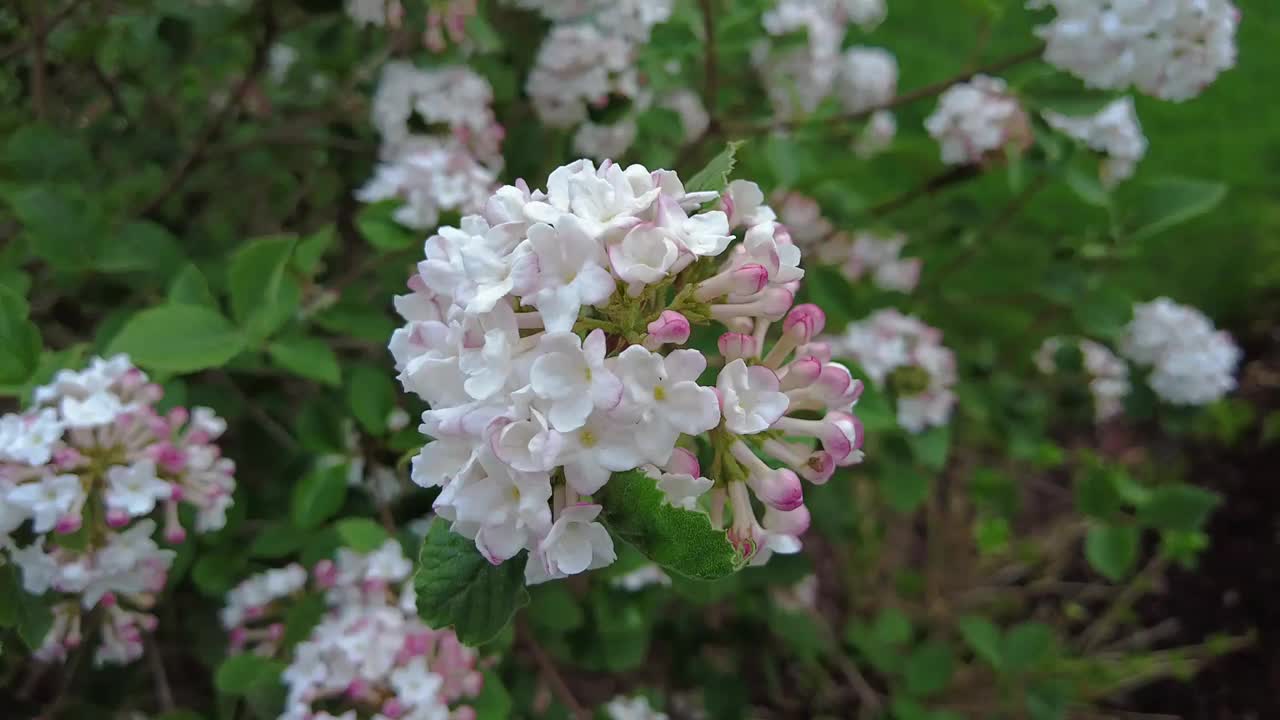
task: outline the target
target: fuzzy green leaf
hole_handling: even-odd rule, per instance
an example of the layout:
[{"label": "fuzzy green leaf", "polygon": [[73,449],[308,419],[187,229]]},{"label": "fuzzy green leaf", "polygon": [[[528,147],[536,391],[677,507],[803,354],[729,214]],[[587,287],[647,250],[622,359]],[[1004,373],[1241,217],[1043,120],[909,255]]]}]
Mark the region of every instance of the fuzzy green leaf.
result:
[{"label": "fuzzy green leaf", "polygon": [[512,558],[496,566],[490,563],[476,550],[474,542],[453,532],[445,521],[435,521],[431,526],[420,551],[419,566],[414,578],[419,616],[430,626],[436,628],[453,627],[459,639],[467,645],[476,646],[493,640],[510,621],[516,611],[529,603],[529,593],[525,588],[523,576],[523,557]]},{"label": "fuzzy green leaf", "polygon": [[713,580],[727,576],[742,568],[747,560],[730,543],[725,532],[713,528],[706,513],[676,508],[667,503],[663,492],[657,488],[655,481],[638,470],[615,473],[597,496],[604,507],[603,521],[613,534],[633,545],[643,554],[667,570],[692,579]]}]

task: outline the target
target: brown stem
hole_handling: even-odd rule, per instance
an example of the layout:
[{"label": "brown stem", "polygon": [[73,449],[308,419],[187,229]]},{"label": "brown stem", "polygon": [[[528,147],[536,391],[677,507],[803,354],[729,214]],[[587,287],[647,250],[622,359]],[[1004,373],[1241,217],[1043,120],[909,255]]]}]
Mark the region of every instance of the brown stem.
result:
[{"label": "brown stem", "polygon": [[533,658],[543,677],[560,701],[569,710],[570,716],[577,720],[588,720],[590,714],[575,697],[559,672],[554,662],[536,640],[523,622],[517,624],[517,634],[521,642]]},{"label": "brown stem", "polygon": [[137,213],[143,216],[150,215],[179,190],[183,182],[202,162],[210,145],[239,109],[256,79],[266,67],[270,48],[274,42],[278,29],[270,2],[261,3],[264,29],[261,39],[255,47],[251,61],[243,76],[232,91],[225,104],[200,133],[192,146],[170,171],[168,180],[159,192],[146,202]]},{"label": "brown stem", "polygon": [[47,115],[46,78],[46,37],[45,22],[39,0],[31,5],[29,18],[33,31],[30,76],[32,104],[34,113],[37,119],[43,120]]},{"label": "brown stem", "polygon": [[33,26],[32,37],[26,40],[20,40],[0,51],[0,63],[25,51],[29,43],[34,43],[38,38],[42,43],[44,38],[73,13],[86,0],[72,0],[58,12],[48,17],[39,28]]},{"label": "brown stem", "polygon": [[718,67],[715,20],[715,13],[712,0],[700,0],[700,4],[705,38],[704,61],[704,102],[709,118],[709,128],[715,128],[718,122],[717,106],[718,86]]},{"label": "brown stem", "polygon": [[155,685],[157,700],[161,710],[165,713],[171,713],[176,707],[165,669],[159,646],[149,634],[144,634],[144,641],[146,654]]},{"label": "brown stem", "polygon": [[867,215],[878,218],[891,213],[916,201],[921,198],[933,195],[948,187],[962,183],[980,176],[983,170],[979,165],[968,164],[954,167],[940,174],[928,179],[920,185],[897,196],[873,206],[866,211]]},{"label": "brown stem", "polygon": [[735,132],[745,134],[761,133],[778,130],[789,130],[820,125],[835,125],[863,120],[880,111],[892,109],[940,94],[952,86],[965,81],[976,75],[996,73],[1040,56],[1044,48],[1043,43],[977,68],[970,69],[946,79],[903,93],[882,104],[854,112],[840,114],[812,121],[808,119],[772,120],[758,124],[735,128]]},{"label": "brown stem", "polygon": [[1095,648],[1111,634],[1124,615],[1141,596],[1148,591],[1153,580],[1162,574],[1168,563],[1168,557],[1157,553],[1145,567],[1126,584],[1106,610],[1081,633],[1080,640],[1081,651],[1087,652]]}]

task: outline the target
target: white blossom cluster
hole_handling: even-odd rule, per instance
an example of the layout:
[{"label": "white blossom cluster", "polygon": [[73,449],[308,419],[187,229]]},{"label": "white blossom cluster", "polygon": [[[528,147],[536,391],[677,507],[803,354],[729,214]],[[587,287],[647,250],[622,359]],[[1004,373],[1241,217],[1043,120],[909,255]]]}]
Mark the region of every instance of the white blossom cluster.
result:
[{"label": "white blossom cluster", "polygon": [[[702,210],[716,192],[687,192],[675,172],[580,160],[552,172],[545,192],[521,184],[496,190],[482,213],[429,237],[418,273],[394,304],[406,322],[389,343],[401,384],[429,404],[420,430],[432,439],[413,462],[412,479],[421,486],[442,488],[434,510],[496,564],[527,550],[526,580],[533,584],[608,565],[616,558],[611,538],[599,521],[602,505],[583,500],[601,490],[613,473],[644,467],[675,506],[698,510],[709,493],[713,522],[725,527],[725,504],[732,506],[731,537],[744,555],[762,561],[773,551],[795,551],[808,522],[799,477],[825,483],[836,467],[860,461],[861,427],[849,412],[862,387],[843,366],[830,362],[830,349],[810,341],[822,329],[823,313],[812,305],[791,306],[801,277],[800,252],[766,207],[755,183],[735,180],[720,199],[721,209]],[[691,322],[726,325],[719,347],[725,362],[713,389],[697,383],[709,363],[697,349],[661,349],[688,341]],[[732,478],[705,479],[692,452],[676,446],[682,436],[716,435],[721,464],[738,470]],[[757,448],[795,469],[774,470],[756,455]],[[769,508],[761,525],[750,502],[751,492]],[[780,320],[781,334],[766,354],[767,331]],[[822,420],[799,419],[789,412],[827,411]]]},{"label": "white blossom cluster", "polygon": [[912,433],[947,424],[956,399],[952,389],[957,379],[954,355],[951,350],[942,345],[942,332],[911,316],[904,315],[891,307],[875,312],[865,320],[850,324],[843,335],[832,340],[835,351],[856,361],[867,374],[876,388],[890,388],[896,397],[897,420],[900,426]]},{"label": "white blossom cluster", "polygon": [[[382,138],[381,161],[373,176],[356,194],[361,202],[374,202],[398,197],[406,202],[394,212],[394,220],[411,229],[430,229],[439,224],[441,212],[469,213],[479,209],[494,187],[502,164],[500,148],[505,131],[492,114],[492,89],[487,80],[463,65],[424,69],[399,61],[385,65],[372,104],[372,119]],[[427,130],[415,131],[410,122],[417,119]]]},{"label": "white blossom cluster", "polygon": [[345,7],[348,16],[356,23],[360,25],[368,25],[380,27],[385,26],[398,27],[403,20],[405,11],[400,0],[346,0]]},{"label": "white blossom cluster", "polygon": [[775,38],[801,33],[806,35],[804,44],[775,47],[775,41],[763,40],[752,48],[753,63],[761,77],[776,115],[781,118],[793,118],[812,112],[836,87],[839,77],[843,99],[848,103],[864,102],[891,84],[896,88],[896,61],[892,65],[892,79],[888,75],[889,67],[869,58],[865,48],[853,48],[842,57],[841,50],[848,26],[852,24],[869,31],[883,21],[887,9],[883,0],[779,0],[761,18],[767,34]]},{"label": "white blossom cluster", "polygon": [[1146,153],[1148,143],[1137,117],[1132,98],[1127,96],[1110,102],[1096,114],[1085,116],[1069,116],[1054,112],[1043,112],[1044,120],[1053,128],[1082,143],[1091,149],[1104,155],[1100,170],[1103,186],[1110,187],[1132,176],[1138,163]]},{"label": "white blossom cluster", "polygon": [[1057,17],[1035,31],[1046,43],[1044,60],[1077,76],[1090,86],[1105,89],[1123,89],[1132,85],[1147,94],[1169,101],[1183,101],[1196,96],[1224,71],[1234,66],[1237,54],[1235,36],[1241,13],[1229,0],[1029,0],[1029,7],[1053,7]]},{"label": "white blossom cluster", "polygon": [[628,697],[624,696],[617,696],[604,705],[604,712],[609,720],[668,720],[669,715],[651,707],[648,699],[643,696]]},{"label": "white blossom cluster", "polygon": [[923,261],[918,258],[902,258],[901,253],[907,241],[906,235],[899,232],[883,235],[870,231],[857,231],[850,236],[844,233],[837,234],[819,249],[819,257],[823,262],[837,266],[843,276],[853,282],[869,277],[873,284],[882,290],[911,293],[918,283]]},{"label": "white blossom cluster", "polygon": [[[885,105],[896,96],[898,81],[898,64],[893,54],[882,48],[854,46],[844,52],[837,76],[836,91],[846,112],[853,113],[864,112]],[[873,112],[860,132],[854,146],[855,153],[861,158],[867,159],[887,149],[896,135],[897,122],[892,110],[880,109]]]},{"label": "white blossom cluster", "polygon": [[[555,22],[542,43],[525,86],[540,120],[551,127],[566,128],[577,127],[572,141],[574,152],[599,160],[623,155],[638,135],[637,113],[654,105],[653,94],[645,88],[636,69],[637,57],[653,26],[669,19],[673,6],[669,0],[516,0],[518,5],[537,10]],[[659,103],[680,113],[687,135],[698,136],[706,129],[706,112],[696,94],[685,92],[662,98]],[[592,113],[621,104],[629,105],[608,122],[593,119]]]},{"label": "white blossom cluster", "polygon": [[[200,533],[222,528],[232,501],[234,464],[221,456],[215,441],[225,430],[226,423],[207,408],[175,408],[162,415],[154,409],[163,392],[123,355],[108,359],[96,358],[82,371],[61,370],[50,384],[35,389],[33,407],[25,413],[0,416],[0,546],[21,572],[24,591],[41,596],[51,590],[63,596],[54,607],[55,623],[36,655],[44,660],[60,659],[82,640],[81,617],[91,609],[102,608],[103,623],[94,657],[97,664],[130,662],[142,653],[141,632],[154,628],[155,618],[146,613],[164,584],[175,551],[161,548],[152,538],[157,526],[151,515],[163,515],[165,541],[181,544],[187,533],[179,518],[179,504],[194,510],[193,529]],[[74,541],[55,542],[50,535],[78,538]]]},{"label": "white blossom cluster", "polygon": [[1204,405],[1216,401],[1236,387],[1235,372],[1242,354],[1228,333],[1216,330],[1210,320],[1196,309],[1163,297],[1135,306],[1133,319],[1126,328],[1120,347],[1122,354],[1137,364],[1151,366],[1148,384],[1157,395],[1168,402],[1180,405]]},{"label": "white blossom cluster", "polygon": [[1035,362],[1039,370],[1047,375],[1058,372],[1057,359],[1058,353],[1073,342],[1080,352],[1084,372],[1089,376],[1089,388],[1093,403],[1096,422],[1103,422],[1121,414],[1124,408],[1124,400],[1131,391],[1128,365],[1105,345],[1085,338],[1071,338],[1051,337],[1044,341],[1035,356]]},{"label": "white blossom cluster", "polygon": [[[288,693],[281,720],[475,720],[475,709],[466,704],[482,690],[483,676],[477,668],[478,653],[462,645],[452,631],[427,628],[417,615],[411,577],[412,565],[396,540],[389,540],[370,554],[340,548],[335,561],[321,561],[310,574],[313,588],[323,592],[328,611],[306,638],[291,649],[282,677]],[[229,593],[222,623],[229,629],[231,652],[253,651],[270,657],[280,653],[284,626],[281,621],[306,587],[308,573],[296,564],[250,577]]]},{"label": "white blossom cluster", "polygon": [[1010,144],[1024,146],[1030,143],[1030,128],[1025,112],[1017,99],[1009,93],[1005,80],[978,74],[968,81],[951,86],[939,98],[938,107],[925,121],[925,128],[941,145],[941,160],[946,164],[959,165],[980,163],[989,155],[1000,151]]}]

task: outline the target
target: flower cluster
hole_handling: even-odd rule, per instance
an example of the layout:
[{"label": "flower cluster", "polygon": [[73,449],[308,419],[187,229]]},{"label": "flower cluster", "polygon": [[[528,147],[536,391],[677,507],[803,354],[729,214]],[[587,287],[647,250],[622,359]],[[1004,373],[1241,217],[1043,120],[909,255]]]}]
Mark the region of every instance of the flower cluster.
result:
[{"label": "flower cluster", "polygon": [[36,654],[44,660],[59,659],[82,641],[82,614],[102,607],[101,641],[95,652],[95,663],[127,663],[142,654],[141,632],[155,628],[155,618],[146,613],[163,587],[175,551],[161,548],[153,539],[157,526],[151,515],[162,514],[164,540],[180,544],[188,534],[179,515],[180,505],[193,512],[188,524],[198,533],[220,529],[232,500],[234,464],[221,456],[216,441],[227,424],[207,408],[174,408],[162,415],[155,410],[163,392],[124,356],[96,358],[82,371],[61,370],[50,384],[35,389],[33,409],[0,417],[0,544],[21,572],[24,590],[39,596],[51,590],[64,596],[54,607],[55,623]]},{"label": "flower cluster", "polygon": [[632,697],[618,696],[609,701],[603,708],[605,715],[611,720],[669,720],[667,714],[652,708],[647,698],[643,696],[636,696]]},{"label": "flower cluster", "polygon": [[1031,128],[1026,114],[1018,100],[1008,92],[1006,83],[1001,79],[978,74],[968,81],[951,86],[939,97],[938,108],[925,120],[925,129],[941,144],[941,158],[944,163],[956,165],[983,163],[989,156],[997,154],[1011,144],[1023,149],[1032,142]]},{"label": "flower cluster", "polygon": [[[897,91],[898,75],[898,64],[893,54],[882,48],[854,46],[844,52],[836,79],[836,91],[845,110],[850,113],[862,113],[885,105],[893,99]],[[892,110],[880,109],[872,112],[854,144],[855,153],[865,160],[885,150],[896,136],[897,122]]]},{"label": "flower cluster", "polygon": [[[620,156],[632,145],[638,132],[637,113],[652,106],[654,99],[636,69],[636,59],[653,26],[669,19],[673,4],[669,1],[624,0],[619,2],[600,0],[517,0],[517,4],[534,9],[556,22],[544,39],[525,85],[539,118],[550,127],[567,128],[578,126],[572,141],[575,152],[598,159]],[[671,102],[684,121],[686,134],[697,135],[706,127],[705,112],[696,94],[662,98],[663,106]]]},{"label": "flower cluster", "polygon": [[1059,355],[1065,349],[1073,347],[1079,351],[1082,368],[1089,378],[1089,388],[1093,401],[1096,422],[1103,422],[1122,413],[1124,400],[1130,392],[1129,371],[1128,365],[1104,345],[1088,339],[1051,337],[1044,341],[1035,356],[1035,362],[1039,370],[1046,374],[1055,374],[1059,369]]},{"label": "flower cluster", "polygon": [[[381,161],[374,175],[356,194],[361,202],[374,202],[398,197],[406,202],[394,212],[394,220],[407,227],[423,230],[437,226],[442,212],[470,213],[479,209],[493,188],[502,165],[500,146],[505,132],[492,113],[492,88],[484,78],[463,65],[421,70],[405,62],[389,62],[384,68],[372,104],[373,122],[382,137]],[[428,132],[415,132],[409,125],[415,117],[425,125]]]},{"label": "flower cluster", "polygon": [[[794,551],[808,522],[799,477],[825,483],[836,467],[860,460],[861,427],[849,412],[862,387],[843,366],[830,362],[830,348],[813,341],[825,318],[813,305],[791,306],[801,278],[800,253],[752,183],[736,180],[719,199],[720,209],[704,209],[717,192],[687,192],[675,172],[581,160],[553,171],[544,192],[520,184],[496,190],[481,215],[469,216],[426,240],[424,261],[395,306],[408,323],[394,334],[390,346],[403,387],[429,403],[420,430],[433,439],[413,461],[412,479],[423,487],[441,487],[434,509],[495,564],[528,550],[526,579],[534,583],[607,565],[615,559],[611,538],[599,521],[601,504],[586,502],[618,472],[642,468],[656,478],[672,505],[699,510],[706,494],[713,522],[724,528],[726,502],[732,513],[730,535],[745,557],[767,558],[769,551]],[[718,344],[724,363],[713,389],[697,383],[709,364],[702,351],[678,348],[690,338],[692,323],[725,325]],[[714,480],[703,477],[694,454],[678,444],[685,435],[711,446],[715,459]],[[751,502],[751,493],[768,508],[762,525]],[[772,469],[756,453],[769,454],[788,468]],[[769,331],[781,321],[781,333],[768,348]],[[822,419],[797,418],[796,414],[824,411]]]},{"label": "flower cluster", "polygon": [[483,685],[476,652],[462,645],[452,631],[427,628],[418,618],[411,578],[412,565],[396,540],[388,540],[373,552],[361,553],[339,548],[335,561],[321,560],[310,575],[297,563],[249,577],[228,594],[222,618],[232,652],[254,652],[268,657],[281,654],[285,617],[308,589],[323,593],[327,612],[306,638],[290,649],[282,677],[288,693],[282,720],[352,720],[362,716],[378,720],[472,720],[476,710],[465,703],[478,695]]},{"label": "flower cluster", "polygon": [[[886,10],[884,0],[780,0],[761,18],[765,29],[770,36],[779,38],[805,32],[806,41],[803,45],[777,48],[769,40],[763,40],[752,49],[753,62],[763,81],[776,115],[782,118],[794,118],[813,111],[836,87],[837,78],[841,76],[841,89],[850,102],[860,102],[883,90],[889,82],[883,62],[874,67],[864,65],[865,55],[855,48],[842,58],[841,51],[848,25],[855,24],[865,30],[871,30],[885,18]],[[896,62],[892,69],[892,83],[896,88]]]},{"label": "flower cluster", "polygon": [[1053,128],[1082,143],[1091,149],[1105,156],[1099,171],[1103,185],[1109,187],[1132,176],[1138,163],[1147,151],[1147,140],[1138,121],[1132,98],[1127,96],[1111,102],[1094,115],[1080,117],[1051,112],[1042,113],[1045,121]]},{"label": "flower cluster", "polygon": [[942,426],[948,422],[955,400],[953,389],[957,377],[953,352],[942,345],[942,332],[894,309],[881,309],[862,321],[850,324],[844,335],[831,341],[837,353],[844,354],[857,362],[877,388],[889,387],[896,396],[897,419],[900,426],[912,433],[918,433],[932,426]]},{"label": "flower cluster", "polygon": [[855,282],[869,276],[874,285],[882,290],[911,293],[918,283],[923,261],[918,258],[902,258],[901,253],[907,241],[905,234],[898,233],[882,236],[870,231],[859,231],[850,236],[844,233],[838,233],[818,250],[819,258],[825,263],[836,265],[847,279]]},{"label": "flower cluster", "polygon": [[1057,16],[1049,23],[1036,29],[1038,35],[1046,41],[1044,60],[1081,78],[1090,86],[1106,89],[1122,89],[1132,85],[1146,93],[1165,100],[1180,101],[1195,97],[1223,71],[1234,66],[1236,58],[1235,34],[1241,16],[1236,6],[1225,0],[1031,0],[1030,7],[1052,6]]},{"label": "flower cluster", "polygon": [[1236,387],[1235,370],[1241,358],[1241,351],[1225,331],[1216,331],[1211,321],[1197,309],[1176,303],[1166,297],[1135,306],[1134,317],[1127,327],[1120,346],[1122,354],[1139,365],[1150,365],[1152,370],[1148,379],[1149,386],[1162,399],[1178,405],[1204,405],[1217,400]]}]

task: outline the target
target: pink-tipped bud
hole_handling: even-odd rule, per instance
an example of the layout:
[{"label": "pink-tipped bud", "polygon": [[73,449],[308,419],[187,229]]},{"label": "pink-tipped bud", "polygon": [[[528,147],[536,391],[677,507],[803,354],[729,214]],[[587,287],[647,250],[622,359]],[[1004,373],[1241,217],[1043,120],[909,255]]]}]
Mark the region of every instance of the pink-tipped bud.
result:
[{"label": "pink-tipped bud", "polygon": [[175,428],[180,427],[188,422],[190,415],[189,411],[184,407],[173,407],[167,414],[166,418],[171,427]]},{"label": "pink-tipped bud", "polygon": [[257,605],[254,605],[244,608],[244,614],[247,619],[254,620],[259,619],[265,616],[266,610],[265,606]]},{"label": "pink-tipped bud", "polygon": [[828,406],[833,408],[846,407],[856,402],[862,393],[863,385],[860,381],[853,378],[847,368],[837,363],[825,363],[822,371],[815,384],[827,402]]},{"label": "pink-tipped bud", "polygon": [[130,517],[128,513],[123,510],[116,508],[112,508],[107,511],[106,516],[106,521],[109,527],[116,529],[126,526],[130,521]]},{"label": "pink-tipped bud", "polygon": [[718,341],[718,348],[727,363],[737,359],[747,359],[756,357],[759,352],[759,343],[752,334],[730,332],[721,335]]},{"label": "pink-tipped bud", "polygon": [[675,311],[665,310],[660,314],[658,318],[648,324],[646,329],[649,335],[649,339],[659,344],[682,344],[688,341],[691,333],[691,324],[685,316]]},{"label": "pink-tipped bud", "polygon": [[769,533],[797,537],[804,534],[809,529],[811,518],[808,508],[803,504],[798,507],[787,511],[771,509],[765,513],[764,524]]},{"label": "pink-tipped bud", "polygon": [[793,306],[783,322],[784,331],[796,337],[799,343],[807,343],[824,329],[826,320],[824,312],[817,305],[810,303]]},{"label": "pink-tipped bud", "polygon": [[404,715],[406,711],[404,706],[399,699],[393,697],[387,700],[383,705],[381,709],[383,715],[392,720],[396,720]]},{"label": "pink-tipped bud", "polygon": [[463,679],[462,688],[464,694],[472,696],[477,695],[482,691],[484,684],[484,676],[478,672],[471,672]]},{"label": "pink-tipped bud", "polygon": [[369,685],[367,681],[357,678],[350,683],[346,689],[346,695],[352,699],[358,700],[366,696],[369,691]]},{"label": "pink-tipped bud", "polygon": [[318,562],[313,569],[313,576],[317,585],[324,590],[333,587],[336,582],[337,576],[337,569],[335,565],[331,560],[326,559]]},{"label": "pink-tipped bud", "polygon": [[727,190],[720,196],[720,209],[724,212],[726,216],[732,219],[734,216],[735,204],[731,194]]},{"label": "pink-tipped bud", "polygon": [[61,517],[57,522],[55,526],[55,532],[59,534],[69,534],[77,532],[82,527],[82,517],[78,514],[68,514]]},{"label": "pink-tipped bud", "polygon": [[102,607],[107,608],[114,607],[117,603],[117,596],[112,592],[107,592],[102,595],[99,603]]},{"label": "pink-tipped bud", "polygon": [[170,500],[175,503],[183,500],[185,496],[185,490],[179,485],[175,484],[171,484],[170,489]]},{"label": "pink-tipped bud", "polygon": [[267,628],[267,635],[270,641],[277,642],[284,638],[285,628],[284,623],[274,623]]},{"label": "pink-tipped bud", "polygon": [[664,469],[666,473],[689,475],[696,478],[701,476],[699,461],[694,453],[685,448],[678,447],[673,450],[673,452]]},{"label": "pink-tipped bud", "polygon": [[813,357],[824,363],[832,361],[833,351],[830,344],[826,342],[810,342],[797,348],[796,353],[798,357],[807,356]]},{"label": "pink-tipped bud", "polygon": [[73,448],[65,447],[54,450],[52,457],[54,464],[60,469],[69,469],[78,465],[82,462],[83,456]]},{"label": "pink-tipped bud", "polygon": [[818,359],[811,357],[801,357],[785,367],[780,379],[780,390],[787,391],[807,387],[815,382],[820,376],[824,365]]},{"label": "pink-tipped bud", "polygon": [[761,473],[750,473],[747,480],[748,484],[759,500],[768,506],[782,510],[791,510],[803,504],[803,488],[799,477],[790,469],[780,469]]},{"label": "pink-tipped bud", "polygon": [[824,451],[816,451],[809,456],[805,463],[799,470],[803,478],[817,485],[825,484],[834,474],[836,467],[835,459],[831,454]]},{"label": "pink-tipped bud", "polygon": [[462,706],[450,712],[449,720],[476,720],[478,716],[476,711],[473,707],[467,706]]},{"label": "pink-tipped bud", "polygon": [[153,615],[141,615],[139,621],[142,629],[148,632],[154,632],[158,626],[159,622],[157,618]]},{"label": "pink-tipped bud", "polygon": [[770,321],[781,320],[792,306],[794,299],[794,294],[790,291],[783,288],[772,288],[765,290],[759,304],[760,316]]},{"label": "pink-tipped bud", "polygon": [[[861,453],[857,452],[863,444],[864,434],[861,422],[856,416],[845,412],[831,411],[824,418],[823,423],[833,428],[838,435],[831,433],[828,438],[822,438],[824,448],[831,452],[837,464],[842,466],[857,463],[861,457]],[[832,442],[832,447],[828,447],[828,440]],[[844,453],[837,450],[847,448]]]},{"label": "pink-tipped bud", "polygon": [[748,263],[735,268],[728,269],[700,283],[695,293],[695,298],[704,303],[727,295],[745,298],[752,296],[764,289],[768,283],[769,275],[767,268],[759,263]]}]

